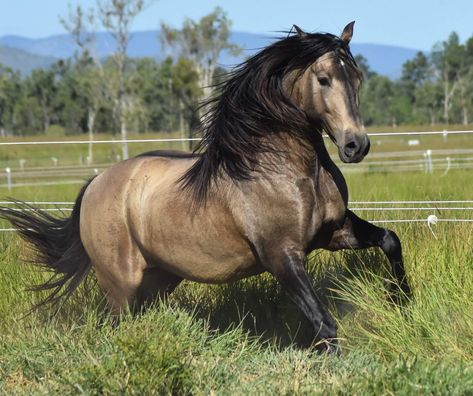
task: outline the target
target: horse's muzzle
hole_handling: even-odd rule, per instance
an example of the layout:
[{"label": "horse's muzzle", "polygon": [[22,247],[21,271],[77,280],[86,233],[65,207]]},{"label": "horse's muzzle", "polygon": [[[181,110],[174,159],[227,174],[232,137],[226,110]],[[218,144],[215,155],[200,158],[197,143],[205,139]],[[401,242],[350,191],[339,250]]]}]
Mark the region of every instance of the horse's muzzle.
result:
[{"label": "horse's muzzle", "polygon": [[356,163],[362,161],[369,151],[370,147],[370,142],[368,136],[365,134],[354,134],[347,138],[345,143],[343,147],[339,147],[339,155],[341,160],[346,163]]}]

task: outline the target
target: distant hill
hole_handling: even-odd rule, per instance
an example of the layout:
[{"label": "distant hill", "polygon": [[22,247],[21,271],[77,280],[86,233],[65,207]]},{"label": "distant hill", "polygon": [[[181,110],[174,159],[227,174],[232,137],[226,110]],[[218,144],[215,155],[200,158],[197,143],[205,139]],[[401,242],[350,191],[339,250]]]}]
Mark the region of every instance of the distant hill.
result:
[{"label": "distant hill", "polygon": [[[408,48],[376,44],[366,44],[352,43],[352,49],[353,55],[361,54],[366,57],[371,68],[378,73],[393,78],[399,78],[403,63],[415,56],[417,50]],[[37,39],[33,39],[17,36],[6,36],[0,37],[0,45],[18,49],[40,57],[46,57],[43,61],[47,64],[52,59],[72,57],[77,49],[70,37],[64,34]],[[240,32],[233,32],[230,40],[244,48],[242,55],[235,58],[226,53],[221,56],[220,63],[224,66],[231,66],[240,62],[245,58],[251,55],[274,40],[275,36]],[[159,38],[160,31],[141,31],[133,33],[129,47],[129,55],[133,57],[143,57],[148,56],[160,59],[166,52],[162,50]],[[108,33],[99,33],[97,37],[97,49],[101,57],[105,57],[113,53],[115,46],[113,38]],[[30,64],[26,59],[24,64],[18,59],[9,62],[24,70],[31,69]]]},{"label": "distant hill", "polygon": [[4,45],[0,45],[0,64],[7,67],[20,71],[22,76],[29,75],[33,69],[40,68],[48,68],[57,60],[53,57],[33,54],[17,48],[8,47]]}]

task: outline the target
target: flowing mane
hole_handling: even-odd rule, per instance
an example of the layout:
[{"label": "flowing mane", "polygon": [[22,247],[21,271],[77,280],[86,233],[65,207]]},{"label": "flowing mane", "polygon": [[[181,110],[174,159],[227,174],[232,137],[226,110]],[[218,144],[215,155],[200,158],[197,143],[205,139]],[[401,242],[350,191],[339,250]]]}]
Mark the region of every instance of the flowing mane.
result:
[{"label": "flowing mane", "polygon": [[309,139],[308,132],[311,126],[304,112],[291,101],[283,86],[284,77],[292,72],[302,73],[324,54],[334,51],[348,66],[359,70],[347,44],[338,37],[328,33],[309,33],[302,35],[289,33],[287,37],[278,40],[232,70],[224,82],[216,86],[216,94],[200,107],[206,111],[199,131],[204,137],[195,150],[202,153],[199,159],[180,180],[184,189],[190,189],[196,202],[205,202],[211,183],[221,175],[225,174],[235,181],[249,180],[259,164],[259,155],[263,153],[277,153],[278,149],[271,144],[271,136],[282,133],[290,134],[306,140]]}]

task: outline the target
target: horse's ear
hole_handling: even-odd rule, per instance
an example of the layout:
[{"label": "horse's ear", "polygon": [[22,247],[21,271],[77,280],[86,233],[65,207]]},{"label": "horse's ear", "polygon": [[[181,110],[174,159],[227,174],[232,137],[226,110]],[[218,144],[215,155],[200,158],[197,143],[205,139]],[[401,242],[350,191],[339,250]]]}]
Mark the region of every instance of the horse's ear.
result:
[{"label": "horse's ear", "polygon": [[301,29],[301,28],[294,24],[293,26],[293,30],[297,33],[298,36],[302,38],[302,37],[306,37],[307,35],[308,34]]},{"label": "horse's ear", "polygon": [[343,41],[348,45],[350,42],[352,38],[353,34],[353,30],[355,22],[356,21],[352,21],[345,27],[340,37],[342,41]]}]

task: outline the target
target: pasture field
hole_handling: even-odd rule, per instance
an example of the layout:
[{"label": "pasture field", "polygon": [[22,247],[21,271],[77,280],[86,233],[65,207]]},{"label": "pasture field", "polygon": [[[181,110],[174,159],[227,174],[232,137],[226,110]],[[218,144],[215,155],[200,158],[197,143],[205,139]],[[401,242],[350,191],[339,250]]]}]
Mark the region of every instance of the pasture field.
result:
[{"label": "pasture field", "polygon": [[[413,291],[413,299],[401,310],[389,302],[385,289],[391,278],[384,257],[378,250],[332,253],[317,251],[310,255],[308,265],[315,287],[329,306],[338,323],[342,356],[320,356],[311,348],[313,330],[269,275],[261,275],[228,285],[206,285],[184,282],[165,304],[160,304],[137,318],[126,317],[115,327],[103,310],[103,297],[90,276],[88,287],[81,287],[73,298],[65,303],[57,316],[51,319],[47,310],[28,311],[42,296],[24,290],[27,286],[45,280],[45,275],[21,263],[30,253],[15,233],[0,232],[0,393],[7,394],[294,394],[335,394],[386,395],[435,394],[464,395],[473,393],[473,223],[443,223],[433,226],[437,240],[425,223],[390,223],[403,242],[406,269]],[[418,200],[473,200],[472,170],[453,169],[443,176],[443,169],[435,170],[432,175],[420,172],[347,174],[351,201]],[[72,201],[80,185],[71,185],[13,187],[12,192],[0,186],[0,195],[35,201]],[[440,218],[473,218],[471,210],[458,211],[430,210],[407,212],[358,212],[365,219],[413,219],[435,214]],[[460,136],[445,141],[437,137],[422,138],[421,149],[444,147],[473,147],[472,137]],[[32,162],[64,153],[66,147],[28,147]],[[404,150],[406,145],[398,139],[372,145],[374,152]]]}]

